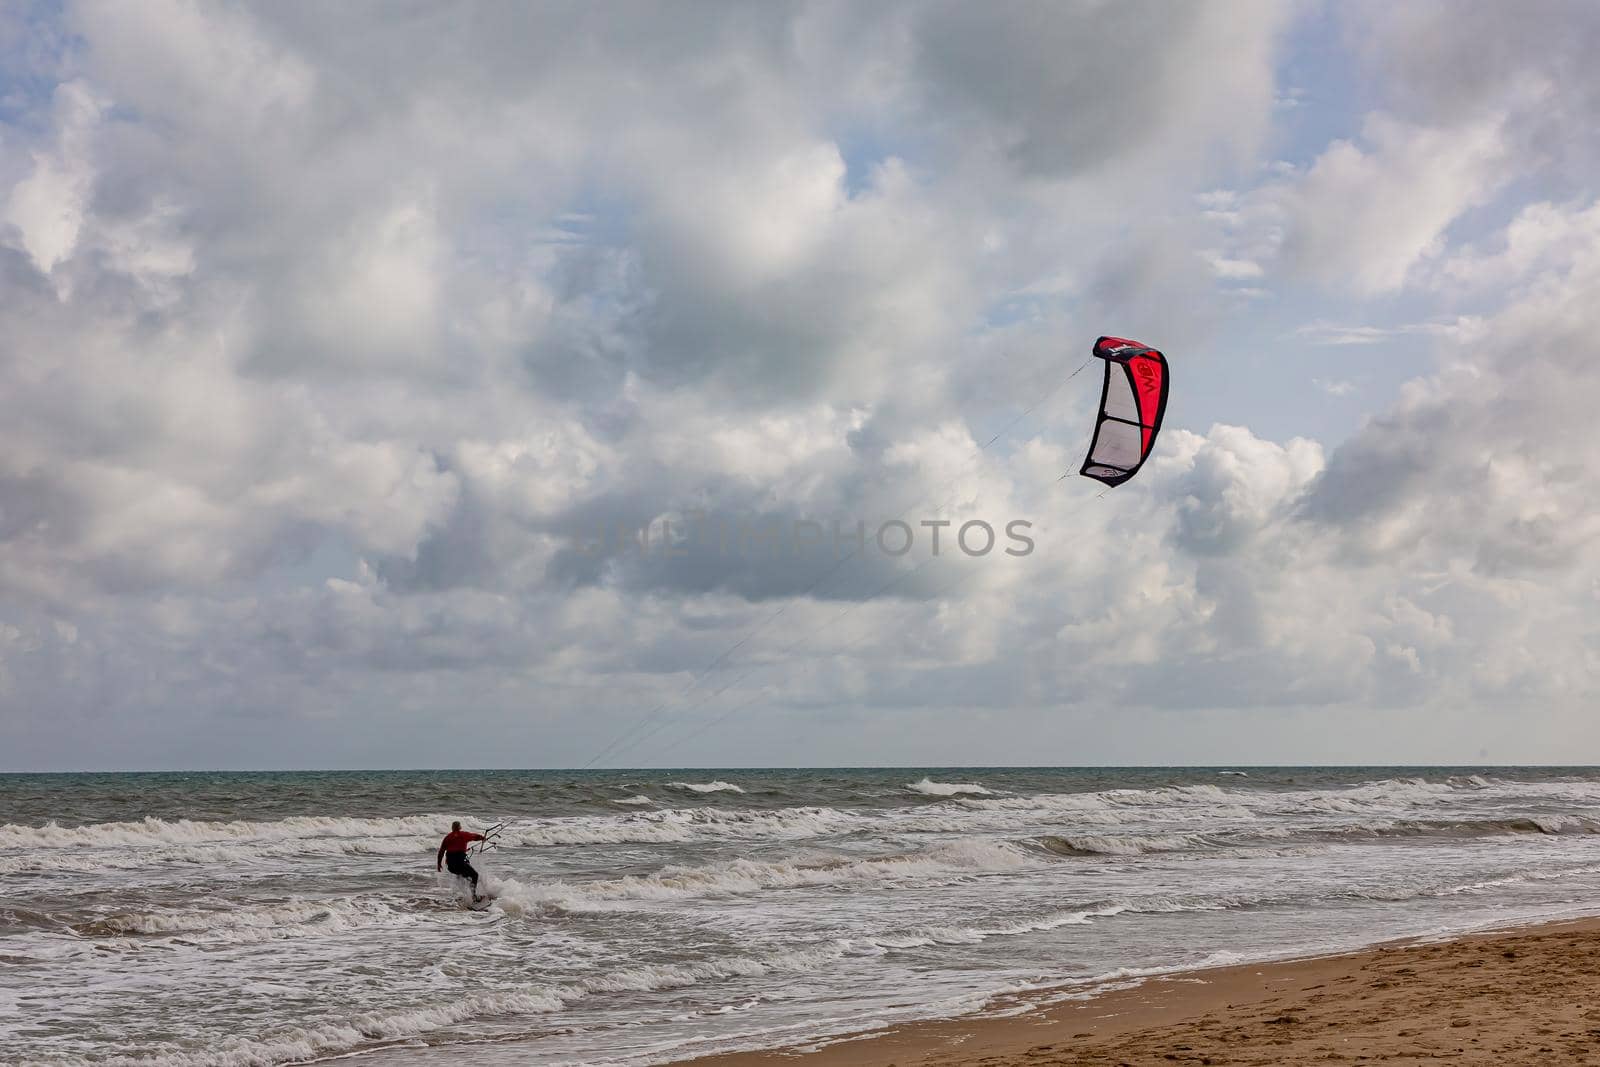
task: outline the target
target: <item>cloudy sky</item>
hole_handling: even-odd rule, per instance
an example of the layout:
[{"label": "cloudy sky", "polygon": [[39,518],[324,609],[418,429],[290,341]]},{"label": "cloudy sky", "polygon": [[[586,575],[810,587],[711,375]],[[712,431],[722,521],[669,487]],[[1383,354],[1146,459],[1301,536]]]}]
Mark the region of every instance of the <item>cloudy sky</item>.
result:
[{"label": "cloudy sky", "polygon": [[[1596,4],[1151,2],[779,4],[31,3],[0,4],[0,769],[243,767],[1600,761],[1600,66]],[[1031,555],[884,554],[696,543],[648,553],[593,531],[695,521],[696,512],[731,522],[1031,521]],[[1098,333],[1136,337],[1168,353],[1175,383],[1158,454],[1133,482],[1109,492],[1077,475],[1099,391],[1098,364],[1073,378]]]}]

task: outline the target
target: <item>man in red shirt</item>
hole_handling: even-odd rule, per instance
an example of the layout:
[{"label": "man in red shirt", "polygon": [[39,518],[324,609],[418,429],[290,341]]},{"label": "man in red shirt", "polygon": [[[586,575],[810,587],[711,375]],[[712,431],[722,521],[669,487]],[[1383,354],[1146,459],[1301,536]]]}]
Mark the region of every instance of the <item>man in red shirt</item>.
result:
[{"label": "man in red shirt", "polygon": [[467,850],[470,843],[485,840],[483,834],[462,831],[460,821],[454,821],[450,832],[444,838],[439,847],[436,859],[436,871],[447,865],[451,874],[470,879],[474,903],[480,899],[477,890],[479,874],[468,861]]}]

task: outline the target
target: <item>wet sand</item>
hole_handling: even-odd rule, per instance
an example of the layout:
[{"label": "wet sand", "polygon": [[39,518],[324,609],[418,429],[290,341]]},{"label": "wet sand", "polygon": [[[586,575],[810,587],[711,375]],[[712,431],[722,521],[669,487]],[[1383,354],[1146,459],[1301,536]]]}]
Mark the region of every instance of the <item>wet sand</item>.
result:
[{"label": "wet sand", "polygon": [[699,1067],[866,1067],[870,1065],[981,1065],[985,1067],[1244,1065],[1275,1067],[1331,1063],[1600,1065],[1600,918],[1473,935],[1446,942],[1392,944],[1341,956],[1210,969],[1150,979],[1137,987],[1109,991],[1091,999],[1038,1008],[1009,1018],[972,1018],[907,1025],[806,1052],[787,1050],[708,1057],[693,1062]]}]

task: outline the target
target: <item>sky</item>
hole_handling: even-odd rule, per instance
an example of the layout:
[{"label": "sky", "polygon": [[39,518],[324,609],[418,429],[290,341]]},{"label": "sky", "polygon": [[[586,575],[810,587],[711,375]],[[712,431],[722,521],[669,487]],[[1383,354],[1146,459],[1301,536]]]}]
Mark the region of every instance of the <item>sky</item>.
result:
[{"label": "sky", "polygon": [[[0,770],[241,768],[1600,762],[1600,424],[1600,6],[1586,2],[855,3],[12,3],[0,4]],[[1099,334],[1136,338],[1167,353],[1173,381],[1165,429],[1141,474],[1112,491],[1078,476],[1101,384],[1087,353]],[[991,553],[951,549],[955,529],[979,521],[1000,533]],[[873,533],[898,517],[916,538],[904,555],[881,550]],[[1033,550],[1006,554],[1016,520]]]}]

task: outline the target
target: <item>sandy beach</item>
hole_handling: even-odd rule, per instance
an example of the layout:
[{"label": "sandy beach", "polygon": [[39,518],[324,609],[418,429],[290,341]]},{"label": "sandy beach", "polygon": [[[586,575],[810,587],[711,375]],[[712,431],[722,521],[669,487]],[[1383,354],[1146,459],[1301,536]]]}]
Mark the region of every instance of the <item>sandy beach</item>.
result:
[{"label": "sandy beach", "polygon": [[1300,1065],[1335,1063],[1600,1064],[1600,918],[1471,935],[1451,941],[1393,944],[1333,957],[1217,968],[1150,979],[1141,985],[1007,1017],[941,1021],[902,1027],[811,1051],[784,1050],[700,1059],[697,1067],[752,1067],[777,1063],[832,1067],[981,1064],[985,1067],[1202,1064],[1209,1065]]}]

